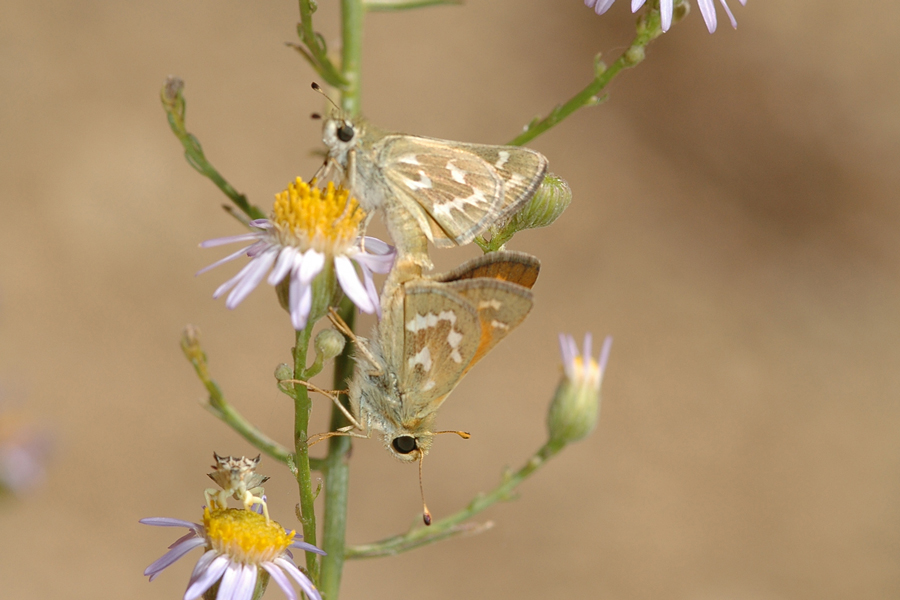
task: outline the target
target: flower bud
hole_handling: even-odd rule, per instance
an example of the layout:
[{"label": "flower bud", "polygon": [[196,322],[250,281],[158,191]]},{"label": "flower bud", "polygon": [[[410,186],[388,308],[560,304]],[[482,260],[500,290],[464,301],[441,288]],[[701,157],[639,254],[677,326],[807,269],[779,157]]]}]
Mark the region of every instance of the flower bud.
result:
[{"label": "flower bud", "polygon": [[329,360],[334,358],[339,355],[343,351],[346,341],[345,337],[341,334],[333,329],[324,329],[316,336],[314,344],[317,355],[323,360]]},{"label": "flower bud", "polygon": [[522,230],[549,226],[564,212],[571,202],[572,198],[572,193],[568,184],[564,179],[552,174],[547,174],[535,194],[519,211],[510,217],[506,222],[490,228],[490,242],[486,243],[487,251],[497,251],[518,232]]},{"label": "flower bud", "polygon": [[547,423],[551,443],[566,444],[581,440],[593,431],[597,421],[599,410],[601,384],[612,341],[611,337],[606,338],[598,363],[591,355],[591,336],[588,332],[585,336],[583,353],[579,356],[576,344],[571,336],[560,334],[560,345],[564,374],[557,388],[549,409]]},{"label": "flower bud", "polygon": [[294,376],[293,369],[289,365],[285,363],[280,363],[276,368],[274,374],[275,377],[278,382],[293,380]]},{"label": "flower bud", "polygon": [[553,223],[570,205],[572,198],[571,188],[565,180],[553,174],[547,174],[534,196],[525,204],[523,208],[512,217],[507,227],[514,227],[516,231],[527,229],[545,227]]}]

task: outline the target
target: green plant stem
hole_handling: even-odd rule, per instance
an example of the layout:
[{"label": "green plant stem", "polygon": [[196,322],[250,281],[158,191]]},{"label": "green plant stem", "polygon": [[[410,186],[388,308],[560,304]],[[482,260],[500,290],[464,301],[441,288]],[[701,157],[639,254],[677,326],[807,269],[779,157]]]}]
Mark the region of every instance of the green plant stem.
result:
[{"label": "green plant stem", "polygon": [[362,38],[365,10],[362,0],[341,0],[342,18],[342,71],[346,84],[341,96],[342,109],[347,117],[355,117],[359,115],[361,99],[361,87],[360,82],[361,74]]},{"label": "green plant stem", "polygon": [[203,350],[199,340],[199,332],[194,326],[187,326],[181,340],[181,346],[184,354],[193,366],[198,377],[208,391],[208,402],[204,405],[210,412],[223,421],[243,437],[256,448],[267,455],[286,464],[294,459],[288,449],[271,439],[246,419],[226,401],[220,387],[210,376],[206,354]]},{"label": "green plant stem", "polygon": [[299,0],[300,23],[298,24],[297,31],[301,44],[287,44],[302,55],[316,71],[328,84],[343,90],[346,83],[343,77],[328,56],[327,47],[323,37],[314,31],[312,20],[313,8],[311,0]]},{"label": "green plant stem", "polygon": [[[308,429],[311,404],[307,387],[299,382],[292,386],[295,403],[295,415],[294,432],[296,476],[300,495],[300,520],[305,541],[315,546],[317,537],[314,504],[316,492],[313,487],[310,466],[308,440],[309,433]],[[311,327],[306,327],[302,330],[296,332],[294,352],[294,376],[304,381],[307,355],[311,333]],[[306,552],[306,564],[311,580],[316,583],[319,579],[319,564],[316,554]]]},{"label": "green plant stem", "polygon": [[346,558],[369,558],[393,555],[458,535],[478,533],[490,527],[491,523],[479,525],[462,523],[499,501],[506,501],[512,498],[515,488],[536,471],[565,446],[561,443],[552,443],[548,441],[517,471],[504,477],[500,484],[491,492],[477,496],[466,508],[448,517],[436,521],[429,527],[417,527],[402,535],[390,537],[375,543],[350,547],[346,549]]},{"label": "green plant stem", "polygon": [[184,82],[176,77],[169,77],[161,90],[161,100],[166,113],[170,128],[183,145],[187,162],[196,170],[209,179],[244,213],[252,219],[266,218],[266,214],[256,206],[249,203],[246,197],[235,190],[221,175],[206,158],[199,140],[186,130],[185,116],[186,112],[186,102],[183,95]]},{"label": "green plant stem", "polygon": [[[325,506],[322,548],[328,553],[322,560],[321,590],[327,599],[337,598],[341,581],[345,555],[346,520],[349,489],[349,454],[353,440],[347,436],[335,436],[329,439],[328,453],[325,459],[324,469],[325,481]],[[335,359],[334,374],[334,383],[335,389],[345,388],[352,375],[354,366],[352,344],[348,343],[341,354]],[[356,308],[345,298],[340,308],[340,316],[352,331],[354,325]],[[342,412],[335,405],[331,412],[330,430],[335,431],[349,424]],[[345,394],[340,398],[346,408],[350,407]]]},{"label": "green plant stem", "polygon": [[[348,457],[351,447],[351,439],[346,436],[335,436],[330,439],[324,468],[325,484],[325,504],[323,534],[323,549],[327,554],[321,558],[322,574],[319,590],[327,600],[337,600],[339,593],[345,558],[345,545],[349,482],[349,470]],[[342,76],[346,84],[342,90],[341,101],[342,109],[348,118],[359,115],[361,97],[360,78],[363,26],[365,11],[362,0],[341,0],[342,18]],[[345,389],[353,373],[352,345],[348,343],[335,361],[334,374],[334,389]],[[345,297],[340,306],[340,315],[352,332],[355,324],[355,306]],[[332,409],[330,426],[332,432],[348,424],[342,413],[335,405]],[[341,400],[348,407],[348,400],[344,396]]]},{"label": "green plant stem", "polygon": [[652,10],[638,18],[636,28],[636,35],[631,44],[608,69],[599,59],[595,59],[595,77],[587,86],[564,103],[555,107],[546,117],[532,121],[523,132],[508,143],[508,145],[518,146],[526,144],[550,129],[581,108],[598,104],[600,100],[597,95],[624,69],[633,67],[642,62],[645,56],[645,49],[648,44],[662,33],[658,10]]}]

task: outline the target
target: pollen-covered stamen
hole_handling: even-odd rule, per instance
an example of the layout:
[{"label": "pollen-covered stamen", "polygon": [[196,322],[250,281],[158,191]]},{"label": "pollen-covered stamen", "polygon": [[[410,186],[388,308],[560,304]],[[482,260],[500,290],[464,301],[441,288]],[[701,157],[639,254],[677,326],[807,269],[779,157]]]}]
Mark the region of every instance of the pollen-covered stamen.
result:
[{"label": "pollen-covered stamen", "polygon": [[204,511],[204,526],[210,546],[219,553],[226,555],[235,563],[258,565],[263,562],[272,561],[283,555],[294,539],[294,531],[286,532],[282,526],[273,521],[267,522],[263,516],[253,511],[238,509],[218,509],[210,511],[207,507]]},{"label": "pollen-covered stamen", "polygon": [[301,250],[312,249],[332,256],[341,254],[356,243],[365,214],[355,199],[349,196],[349,191],[341,187],[336,187],[330,181],[324,189],[297,179],[286,190],[276,195],[272,219],[279,240],[283,245],[299,247]]}]

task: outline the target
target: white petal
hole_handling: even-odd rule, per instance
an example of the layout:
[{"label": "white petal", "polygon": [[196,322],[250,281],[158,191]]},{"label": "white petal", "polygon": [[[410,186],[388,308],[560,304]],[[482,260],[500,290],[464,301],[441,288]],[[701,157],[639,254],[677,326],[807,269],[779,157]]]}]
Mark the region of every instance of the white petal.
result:
[{"label": "white petal", "polygon": [[294,247],[283,247],[279,254],[277,261],[267,280],[270,285],[277,285],[296,264],[296,262],[301,256]]},{"label": "white petal", "polygon": [[200,573],[196,580],[192,581],[185,593],[184,600],[196,600],[220,578],[227,568],[230,563],[227,557],[221,555],[214,560],[206,570]]},{"label": "white petal", "polygon": [[697,0],[698,6],[704,19],[710,33],[714,33],[717,26],[717,19],[713,0]]},{"label": "white petal", "polygon": [[239,305],[258,285],[269,271],[275,261],[277,254],[277,250],[271,249],[254,259],[250,264],[254,267],[248,271],[243,279],[234,289],[229,295],[225,303],[227,308],[232,309]]},{"label": "white petal", "polygon": [[231,600],[252,600],[253,593],[257,579],[257,566],[250,564],[243,565],[239,574]]},{"label": "white petal", "polygon": [[232,563],[228,566],[221,580],[216,598],[219,600],[233,600],[240,578],[242,568],[240,564]]},{"label": "white petal", "polygon": [[590,2],[586,0],[585,4],[589,7],[593,6],[595,13],[599,15],[603,14],[608,10],[615,0],[594,0]]},{"label": "white petal", "polygon": [[185,527],[190,529],[194,529],[200,527],[198,524],[178,519],[162,517],[152,517],[150,518],[146,518],[139,520],[139,523],[155,526],[176,527]]},{"label": "white petal", "polygon": [[202,274],[220,265],[235,259],[236,258],[246,254],[256,245],[260,243],[259,241],[258,243],[241,249],[217,261],[195,273],[195,276]]},{"label": "white petal", "polygon": [[209,567],[209,566],[219,555],[218,551],[211,549],[204,553],[204,555],[199,559],[192,572],[189,582],[195,581],[199,575]]},{"label": "white petal", "polygon": [[342,255],[335,258],[335,268],[338,280],[344,292],[359,309],[370,314],[375,312],[375,308],[371,301],[350,260]]},{"label": "white petal", "polygon": [[[720,1],[730,20],[733,28],[737,29],[737,23],[735,18],[725,0],[720,0]],[[746,0],[741,0],[744,1]]]},{"label": "white petal", "polygon": [[369,296],[369,298],[375,308],[375,312],[380,320],[382,315],[379,295],[374,283],[371,271],[368,267],[363,264],[359,264],[363,274],[363,282],[366,290]]},{"label": "white petal", "polygon": [[325,260],[325,255],[314,250],[310,249],[303,254],[302,263],[297,271],[297,275],[304,284],[309,284],[322,270]]},{"label": "white petal", "polygon": [[643,6],[645,2],[645,0],[632,0],[631,7],[631,9],[633,13],[635,12]]},{"label": "white petal", "polygon": [[294,272],[291,279],[289,290],[289,302],[292,325],[296,331],[302,330],[306,325],[311,307],[312,298],[310,285],[304,285]]},{"label": "white petal", "polygon": [[272,563],[265,562],[260,565],[270,574],[272,580],[274,580],[282,590],[289,600],[296,600],[297,596],[290,582],[290,581],[281,569]]},{"label": "white petal", "polygon": [[144,576],[150,576],[150,582],[163,570],[175,562],[194,548],[205,544],[204,538],[193,538],[174,545],[160,558],[145,569]]},{"label": "white petal", "polygon": [[661,26],[662,31],[667,32],[671,26],[673,15],[673,6],[674,0],[660,0]]},{"label": "white petal", "polygon": [[322,600],[318,591],[307,577],[291,562],[283,558],[275,558],[274,563],[279,566],[299,584],[301,588],[311,600]]},{"label": "white petal", "polygon": [[364,264],[373,271],[380,274],[385,274],[389,273],[393,265],[395,257],[394,253],[387,255],[377,255],[365,253],[357,253],[352,258],[361,265]]},{"label": "white petal", "polygon": [[205,248],[215,247],[243,241],[258,240],[260,235],[260,232],[250,232],[242,234],[212,239],[204,241],[199,244],[200,247]]}]

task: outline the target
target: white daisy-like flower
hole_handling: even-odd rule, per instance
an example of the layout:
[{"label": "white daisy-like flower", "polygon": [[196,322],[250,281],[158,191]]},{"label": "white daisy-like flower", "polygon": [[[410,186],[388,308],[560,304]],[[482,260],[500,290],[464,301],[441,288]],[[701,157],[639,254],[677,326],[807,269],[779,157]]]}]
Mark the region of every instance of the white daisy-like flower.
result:
[{"label": "white daisy-like flower", "polygon": [[[718,25],[714,0],[697,0],[698,6],[710,33],[714,33]],[[661,29],[667,32],[672,23],[674,0],[660,0]],[[585,5],[593,9],[598,15],[602,15],[611,7],[615,0],[585,0]],[[730,20],[733,27],[737,28],[737,22],[726,1],[727,0],[719,0]],[[633,14],[644,5],[646,0],[632,0],[631,5]],[[746,0],[738,0],[742,5],[746,5]]]},{"label": "white daisy-like flower", "polygon": [[265,586],[268,577],[275,581],[290,600],[297,600],[298,596],[289,579],[293,579],[309,599],[321,600],[320,594],[308,577],[294,564],[290,548],[322,554],[322,550],[300,540],[293,530],[289,532],[273,520],[269,522],[256,511],[229,508],[212,510],[205,508],[202,524],[170,518],[147,518],[139,521],[143,524],[166,527],[186,527],[189,532],[174,542],[163,556],[145,569],[144,574],[152,580],[162,571],[193,549],[199,547],[205,548],[192,573],[183,600],[196,600],[218,582],[217,600],[250,600],[259,586]]},{"label": "white daisy-like flower", "polygon": [[548,413],[548,427],[551,439],[563,443],[570,443],[584,438],[594,429],[599,414],[600,388],[612,345],[612,337],[606,337],[598,361],[592,357],[592,336],[588,332],[585,336],[582,354],[579,355],[577,346],[572,336],[560,333],[559,340],[564,373],[558,385]]},{"label": "white daisy-like flower", "polygon": [[[229,291],[225,304],[231,310],[241,303],[268,274],[267,282],[275,287],[288,277],[287,302],[293,327],[298,331],[306,327],[313,299],[313,280],[323,271],[332,269],[343,291],[361,311],[380,314],[379,296],[373,281],[373,273],[385,274],[390,271],[395,255],[393,247],[375,238],[366,237],[360,245],[359,228],[366,215],[347,191],[329,182],[325,189],[312,186],[298,178],[287,189],[277,195],[271,219],[256,219],[250,223],[255,231],[239,235],[209,240],[199,244],[206,248],[240,242],[251,244],[201,270],[199,274],[246,254],[251,260],[240,272],[218,288],[212,297],[217,298]],[[357,272],[354,262],[362,271],[362,280]]]}]

